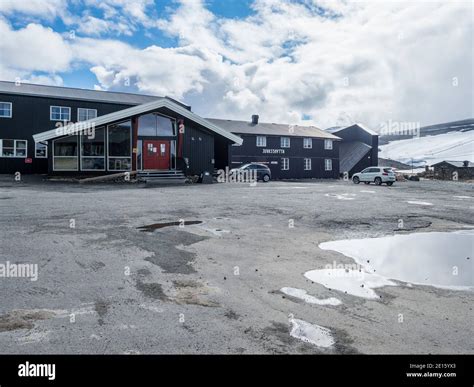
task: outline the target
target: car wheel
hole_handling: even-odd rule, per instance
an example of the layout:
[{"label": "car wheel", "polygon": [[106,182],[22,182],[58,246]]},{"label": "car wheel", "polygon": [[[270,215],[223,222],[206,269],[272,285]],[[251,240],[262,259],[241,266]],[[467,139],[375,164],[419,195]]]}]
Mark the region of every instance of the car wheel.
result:
[{"label": "car wheel", "polygon": [[382,183],[382,179],[380,177],[376,177],[374,181],[376,185],[381,185]]},{"label": "car wheel", "polygon": [[263,177],[263,181],[265,182],[269,182],[270,180],[270,176],[267,174],[266,173]]},{"label": "car wheel", "polygon": [[360,182],[359,176],[358,178],[357,176],[353,178],[353,183],[355,184],[359,184]]},{"label": "car wheel", "polygon": [[392,186],[393,184],[393,182],[387,182],[388,187],[389,186]]}]

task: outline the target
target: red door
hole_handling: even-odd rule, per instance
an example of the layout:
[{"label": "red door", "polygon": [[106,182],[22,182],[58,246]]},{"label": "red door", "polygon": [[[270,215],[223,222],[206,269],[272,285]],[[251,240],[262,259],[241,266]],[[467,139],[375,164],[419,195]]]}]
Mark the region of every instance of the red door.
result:
[{"label": "red door", "polygon": [[146,170],[168,170],[170,167],[170,141],[143,140],[143,160],[144,164],[143,168]]}]

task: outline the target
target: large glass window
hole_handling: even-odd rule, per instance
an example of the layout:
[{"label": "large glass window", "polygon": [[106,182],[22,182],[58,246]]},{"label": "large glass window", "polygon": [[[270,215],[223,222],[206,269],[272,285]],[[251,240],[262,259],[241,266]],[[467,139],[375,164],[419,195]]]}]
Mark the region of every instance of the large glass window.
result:
[{"label": "large glass window", "polygon": [[82,108],[78,108],[77,113],[77,120],[80,121],[86,121],[97,117],[97,110],[95,109]]},{"label": "large glass window", "polygon": [[131,121],[129,120],[124,122],[109,126],[108,129],[108,169],[114,171],[131,170]]},{"label": "large glass window", "polygon": [[85,135],[81,135],[81,170],[105,170],[105,128],[99,128],[95,129],[92,136]]},{"label": "large glass window", "polygon": [[71,108],[69,107],[55,106],[50,106],[50,120],[61,121],[70,121],[71,119]]},{"label": "large glass window", "polygon": [[0,102],[0,117],[5,118],[11,118],[12,116],[12,103],[8,102]]},{"label": "large glass window", "polygon": [[141,136],[175,136],[175,121],[167,117],[162,116],[154,113],[151,113],[140,116],[138,120],[138,135]]},{"label": "large glass window", "polygon": [[53,169],[57,171],[62,170],[78,170],[78,135],[74,135],[58,139],[53,141]]}]

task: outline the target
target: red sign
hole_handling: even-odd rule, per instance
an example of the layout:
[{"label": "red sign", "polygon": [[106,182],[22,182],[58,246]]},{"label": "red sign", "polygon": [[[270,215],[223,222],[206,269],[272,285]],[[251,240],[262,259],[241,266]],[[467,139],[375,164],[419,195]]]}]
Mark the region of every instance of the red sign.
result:
[{"label": "red sign", "polygon": [[25,164],[32,164],[32,158],[25,158]]}]

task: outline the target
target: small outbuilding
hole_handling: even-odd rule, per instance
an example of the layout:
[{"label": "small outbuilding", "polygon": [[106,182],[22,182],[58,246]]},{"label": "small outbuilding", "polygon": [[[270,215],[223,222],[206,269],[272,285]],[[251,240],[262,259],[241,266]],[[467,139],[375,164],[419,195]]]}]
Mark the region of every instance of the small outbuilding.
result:
[{"label": "small outbuilding", "polygon": [[443,161],[432,165],[434,172],[434,178],[442,180],[469,180],[474,179],[474,163],[469,161]]}]

